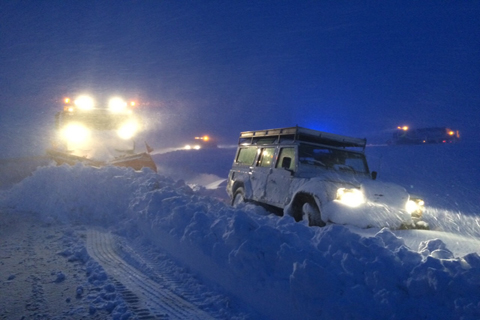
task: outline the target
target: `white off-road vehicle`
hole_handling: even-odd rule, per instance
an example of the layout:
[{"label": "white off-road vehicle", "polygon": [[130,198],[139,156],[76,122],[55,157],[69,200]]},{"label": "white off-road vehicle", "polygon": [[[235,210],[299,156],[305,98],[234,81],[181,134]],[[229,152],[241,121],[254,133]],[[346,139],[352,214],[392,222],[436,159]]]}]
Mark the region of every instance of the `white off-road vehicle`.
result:
[{"label": "white off-road vehicle", "polygon": [[408,228],[427,226],[420,220],[423,210],[423,200],[409,195],[405,188],[392,183],[381,182],[376,180],[377,173],[369,171],[365,155],[366,140],[308,129],[297,127],[241,132],[235,159],[228,176],[227,192],[230,196],[232,205],[236,206],[242,202],[252,202],[275,208],[283,209],[283,213],[293,216],[296,221],[307,220],[309,225],[324,226],[329,223],[348,224],[364,228],[373,227]]}]

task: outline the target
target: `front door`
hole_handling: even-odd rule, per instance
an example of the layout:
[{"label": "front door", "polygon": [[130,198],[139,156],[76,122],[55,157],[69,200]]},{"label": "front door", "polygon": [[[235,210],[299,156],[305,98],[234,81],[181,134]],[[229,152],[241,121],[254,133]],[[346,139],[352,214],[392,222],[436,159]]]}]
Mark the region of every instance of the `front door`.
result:
[{"label": "front door", "polygon": [[267,178],[270,173],[271,173],[272,167],[274,161],[275,147],[265,147],[258,149],[259,154],[257,158],[257,161],[252,168],[250,175],[250,179],[252,187],[253,199],[259,201],[263,200],[265,197],[265,193]]},{"label": "front door", "polygon": [[290,199],[289,193],[295,171],[295,147],[284,147],[279,150],[279,155],[276,164],[267,178],[266,191],[265,197],[270,204],[283,208],[288,203]]}]

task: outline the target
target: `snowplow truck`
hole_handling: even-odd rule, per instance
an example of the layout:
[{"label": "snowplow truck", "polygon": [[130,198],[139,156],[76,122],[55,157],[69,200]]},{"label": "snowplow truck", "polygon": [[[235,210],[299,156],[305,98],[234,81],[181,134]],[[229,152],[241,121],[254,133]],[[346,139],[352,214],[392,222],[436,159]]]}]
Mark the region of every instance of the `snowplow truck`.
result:
[{"label": "snowplow truck", "polygon": [[145,167],[157,171],[156,165],[150,154],[152,150],[145,142],[146,152],[135,153],[135,137],[142,128],[140,119],[134,112],[132,107],[120,98],[111,99],[106,107],[96,107],[92,99],[85,97],[80,97],[72,102],[69,98],[64,99],[63,110],[55,114],[55,137],[51,148],[47,149],[47,155],[59,165],[66,164],[73,165],[78,162],[97,167],[109,165],[124,167],[130,167],[137,171]]},{"label": "snowplow truck", "polygon": [[434,127],[420,128],[412,129],[407,126],[399,126],[395,131],[392,136],[391,140],[387,141],[387,144],[392,145],[422,144],[440,144],[455,143],[460,140],[460,132],[446,127]]}]

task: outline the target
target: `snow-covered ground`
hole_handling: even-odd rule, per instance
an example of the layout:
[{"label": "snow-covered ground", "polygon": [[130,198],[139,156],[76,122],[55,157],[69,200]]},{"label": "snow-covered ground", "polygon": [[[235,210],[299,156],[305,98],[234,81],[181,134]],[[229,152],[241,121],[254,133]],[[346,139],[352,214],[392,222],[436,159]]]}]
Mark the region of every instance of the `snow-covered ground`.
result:
[{"label": "snow-covered ground", "polygon": [[373,146],[366,148],[371,170],[379,171],[379,180],[397,182],[409,191],[425,198],[427,207],[425,218],[433,230],[360,229],[350,226],[330,225],[324,228],[310,227],[287,216],[277,217],[250,203],[235,209],[227,204],[226,194],[222,183],[232,162],[235,148],[226,148],[170,152],[154,155],[160,173],[112,167],[99,169],[81,166],[42,166],[32,172],[26,163],[45,163],[43,159],[2,161],[0,204],[0,318],[62,319],[112,318],[225,319],[480,319],[480,174],[476,163],[480,153],[479,144],[400,146]]}]

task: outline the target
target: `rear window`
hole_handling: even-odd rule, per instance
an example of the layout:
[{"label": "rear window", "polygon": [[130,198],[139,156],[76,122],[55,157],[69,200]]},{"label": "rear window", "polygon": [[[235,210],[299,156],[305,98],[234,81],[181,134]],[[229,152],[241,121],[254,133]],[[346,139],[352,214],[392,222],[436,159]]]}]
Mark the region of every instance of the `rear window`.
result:
[{"label": "rear window", "polygon": [[252,165],[254,161],[256,154],[257,147],[247,147],[245,148],[240,148],[238,154],[236,161],[238,164],[245,165]]}]

